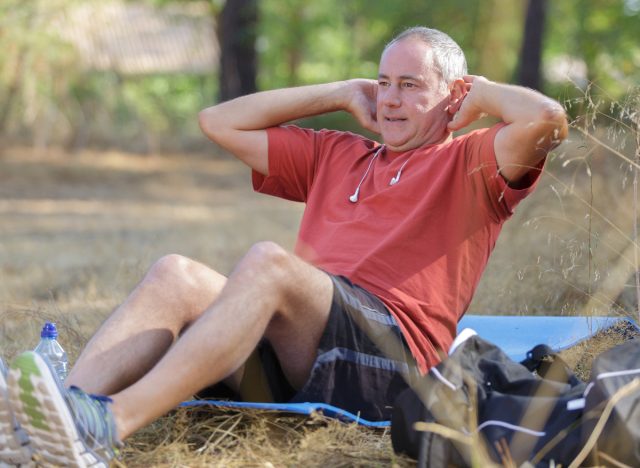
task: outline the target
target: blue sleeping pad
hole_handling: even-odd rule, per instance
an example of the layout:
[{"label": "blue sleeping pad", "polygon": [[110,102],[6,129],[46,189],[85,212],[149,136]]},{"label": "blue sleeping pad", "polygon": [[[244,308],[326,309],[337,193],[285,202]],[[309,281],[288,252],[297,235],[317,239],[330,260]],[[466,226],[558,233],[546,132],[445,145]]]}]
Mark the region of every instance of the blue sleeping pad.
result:
[{"label": "blue sleeping pad", "polygon": [[[614,317],[526,316],[503,316],[465,315],[458,325],[458,332],[466,328],[472,328],[483,338],[497,345],[512,359],[518,362],[524,360],[528,351],[538,344],[545,344],[558,351],[568,348],[594,335],[599,331],[624,323],[640,331],[636,323],[627,318]],[[193,400],[181,403],[180,407],[211,406],[225,408],[245,408],[308,415],[314,412],[319,412],[326,416],[371,427],[390,427],[390,421],[368,421],[354,414],[325,403],[264,403],[215,400]]]}]

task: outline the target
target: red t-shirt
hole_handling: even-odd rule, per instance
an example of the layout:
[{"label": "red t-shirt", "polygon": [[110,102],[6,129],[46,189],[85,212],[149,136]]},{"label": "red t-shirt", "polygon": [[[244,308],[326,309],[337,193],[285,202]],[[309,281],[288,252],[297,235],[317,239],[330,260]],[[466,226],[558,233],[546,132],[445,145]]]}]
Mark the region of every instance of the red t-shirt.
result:
[{"label": "red t-shirt", "polygon": [[[456,325],[468,307],[504,221],[511,216],[514,208],[533,188],[541,170],[532,170],[527,177],[525,189],[516,190],[509,187],[498,173],[494,150],[494,136],[503,123],[487,129],[477,130],[446,143],[422,147],[398,154],[385,148],[372,164],[360,187],[359,200],[354,204],[350,200],[380,144],[352,133],[325,130],[317,131],[290,126],[268,128],[268,177],[253,171],[254,190],[283,198],[306,203],[295,249],[296,254],[317,267],[334,274],[343,275],[380,298],[398,322],[422,372],[439,362],[438,351],[446,353],[456,333]],[[393,186],[389,183],[404,163],[400,181]]]}]

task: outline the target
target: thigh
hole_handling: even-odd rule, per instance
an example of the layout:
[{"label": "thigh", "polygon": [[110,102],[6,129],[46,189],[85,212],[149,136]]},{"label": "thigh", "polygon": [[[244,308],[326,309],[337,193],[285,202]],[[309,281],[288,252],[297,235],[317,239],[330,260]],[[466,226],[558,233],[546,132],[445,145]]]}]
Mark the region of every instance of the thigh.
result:
[{"label": "thigh", "polygon": [[285,285],[279,289],[283,297],[279,302],[280,306],[269,323],[264,335],[274,349],[286,377],[294,388],[300,388],[308,378],[309,373],[317,354],[317,349],[329,315],[333,293],[333,286],[330,276],[325,272],[305,262],[294,255],[289,255],[286,281],[280,283]]},{"label": "thigh", "polygon": [[292,401],[315,401],[329,403],[371,420],[389,419],[391,406],[397,394],[419,375],[415,362],[403,338],[397,322],[378,298],[342,277],[333,277],[334,291],[330,315],[319,344],[317,355],[308,380]]}]

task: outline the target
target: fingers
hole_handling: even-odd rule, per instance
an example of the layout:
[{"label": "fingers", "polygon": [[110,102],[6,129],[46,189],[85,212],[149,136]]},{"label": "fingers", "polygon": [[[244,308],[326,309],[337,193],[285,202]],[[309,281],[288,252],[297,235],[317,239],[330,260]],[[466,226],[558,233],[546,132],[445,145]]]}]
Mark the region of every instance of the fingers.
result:
[{"label": "fingers", "polygon": [[464,83],[462,87],[462,94],[451,102],[451,104],[447,107],[447,111],[452,117],[447,126],[449,131],[456,131],[465,127],[474,121],[480,118],[484,115],[482,111],[476,104],[477,99],[473,91],[474,84],[486,79],[484,77],[473,75],[466,75],[461,78]]},{"label": "fingers", "polygon": [[380,131],[379,125],[376,119],[376,113],[377,81],[363,79],[356,81],[357,89],[352,98],[351,105],[349,110],[354,116],[360,125],[364,128],[379,135]]},{"label": "fingers", "polygon": [[459,115],[460,114],[456,113],[453,118],[447,125],[447,129],[452,132],[455,131],[459,130],[465,127],[465,125],[462,119]]},{"label": "fingers", "polygon": [[457,100],[449,106],[448,111],[452,117],[451,121],[447,125],[448,130],[453,131],[459,130],[463,128],[475,119],[470,115],[471,111],[468,106],[464,106],[466,99],[466,95]]},{"label": "fingers", "polygon": [[366,129],[377,134],[380,134],[380,130],[379,125],[377,121],[373,116],[369,116],[369,117],[365,119],[361,119],[360,122],[361,126]]},{"label": "fingers", "polygon": [[451,121],[448,123],[447,128],[450,131],[456,131],[466,127],[473,122],[486,116],[487,114],[480,111],[472,110],[469,108],[462,107],[453,117]]},{"label": "fingers", "polygon": [[351,113],[362,127],[368,130],[376,133],[380,133],[378,123],[376,119],[376,108],[374,104],[365,100],[361,100],[355,104],[351,110]]},{"label": "fingers", "polygon": [[465,95],[461,97],[454,100],[450,105],[446,107],[447,112],[451,115],[453,116],[458,112],[462,105],[466,96],[466,93]]}]

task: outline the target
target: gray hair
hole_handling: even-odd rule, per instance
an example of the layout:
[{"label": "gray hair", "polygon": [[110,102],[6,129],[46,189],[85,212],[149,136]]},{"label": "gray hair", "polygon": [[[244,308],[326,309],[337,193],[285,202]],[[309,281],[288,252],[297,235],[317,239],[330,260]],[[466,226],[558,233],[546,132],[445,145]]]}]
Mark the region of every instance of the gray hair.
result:
[{"label": "gray hair", "polygon": [[414,37],[422,41],[432,48],[434,64],[445,84],[449,85],[455,80],[467,74],[467,65],[464,53],[458,44],[447,34],[438,30],[420,26],[416,26],[405,30],[393,38],[385,47],[383,52],[387,50],[392,45],[405,39]]}]

